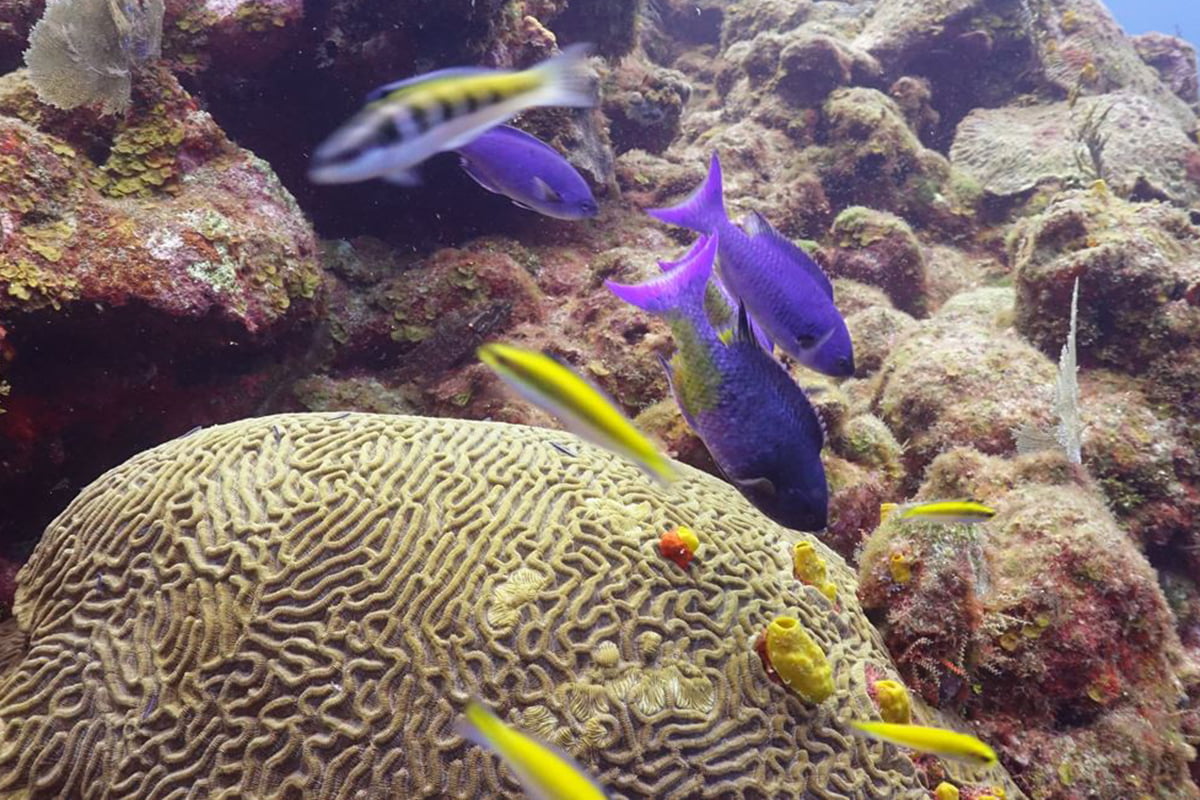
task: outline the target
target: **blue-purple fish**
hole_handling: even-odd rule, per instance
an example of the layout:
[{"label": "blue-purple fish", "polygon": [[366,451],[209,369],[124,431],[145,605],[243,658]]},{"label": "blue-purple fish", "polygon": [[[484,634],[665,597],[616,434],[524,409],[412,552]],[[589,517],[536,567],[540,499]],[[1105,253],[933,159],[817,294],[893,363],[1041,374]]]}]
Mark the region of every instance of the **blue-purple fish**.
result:
[{"label": "blue-purple fish", "polygon": [[518,206],[555,218],[572,220],[594,216],[598,211],[597,203],[585,180],[573,166],[553,148],[530,134],[510,126],[501,125],[482,134],[457,151],[461,158],[461,165],[470,177],[487,190],[508,197]]},{"label": "blue-purple fish", "polygon": [[671,208],[650,209],[647,213],[662,221],[710,235],[719,235],[720,276],[732,294],[745,304],[753,317],[776,344],[803,364],[817,371],[836,377],[851,376],[854,371],[852,343],[844,320],[834,304],[832,287],[828,278],[806,253],[771,227],[760,215],[751,214],[742,229],[729,220],[724,207],[721,170],[718,156],[714,151],[707,179],[686,201]]},{"label": "blue-purple fish", "polygon": [[[710,319],[723,327],[736,322],[736,318],[738,302],[724,285],[718,275],[714,272],[711,277],[706,296],[706,310]],[[688,251],[680,259],[673,261],[658,261],[660,268],[664,271],[670,271],[691,260],[707,243],[709,237],[701,235]],[[773,343],[757,321],[750,317],[750,326],[755,338],[767,354],[773,353]]]},{"label": "blue-purple fish", "polygon": [[733,327],[719,332],[709,320],[704,304],[720,236],[716,233],[674,269],[638,286],[605,283],[621,299],[666,319],[671,327],[677,350],[670,362],[663,360],[672,392],[688,424],[696,431],[727,478],[763,513],[786,527],[816,532],[827,525],[828,489],[820,454],[825,436],[820,421],[806,397],[780,363],[762,349],[752,333],[745,304],[739,303]]},{"label": "blue-purple fish", "polygon": [[529,108],[541,106],[593,106],[596,101],[591,70],[587,63],[591,45],[577,44],[566,47],[562,53],[521,72],[475,68],[449,68],[381,86],[368,96],[366,107],[338,129],[315,150],[308,176],[315,183],[344,183],[380,178],[406,186],[420,182],[413,168],[436,153],[456,150],[486,131]]}]

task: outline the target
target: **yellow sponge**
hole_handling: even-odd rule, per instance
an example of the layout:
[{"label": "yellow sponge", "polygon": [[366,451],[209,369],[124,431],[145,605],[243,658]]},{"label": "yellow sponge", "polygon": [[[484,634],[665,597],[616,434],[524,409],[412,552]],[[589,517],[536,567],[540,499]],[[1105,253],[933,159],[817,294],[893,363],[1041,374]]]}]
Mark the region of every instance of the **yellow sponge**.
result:
[{"label": "yellow sponge", "polygon": [[793,573],[796,578],[807,584],[814,586],[833,602],[836,596],[836,585],[828,580],[826,562],[819,554],[811,542],[800,542],[795,545],[793,552]]},{"label": "yellow sponge", "polygon": [[889,680],[881,680],[874,683],[874,687],[878,704],[883,721],[890,723],[911,724],[911,702],[907,689],[897,681]]},{"label": "yellow sponge", "polygon": [[959,800],[960,794],[958,788],[952,784],[943,781],[935,788],[934,793],[935,800]]},{"label": "yellow sponge", "polygon": [[785,685],[803,699],[812,703],[820,703],[834,693],[831,668],[822,650],[804,630],[799,621],[791,617],[777,617],[767,628],[765,635],[767,656],[771,666]]}]

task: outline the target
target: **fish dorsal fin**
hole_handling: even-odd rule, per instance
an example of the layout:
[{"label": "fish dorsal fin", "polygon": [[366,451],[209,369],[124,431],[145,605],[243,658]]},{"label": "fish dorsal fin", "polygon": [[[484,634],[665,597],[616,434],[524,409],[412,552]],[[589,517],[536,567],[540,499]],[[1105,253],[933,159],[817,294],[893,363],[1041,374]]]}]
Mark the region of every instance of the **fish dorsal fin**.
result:
[{"label": "fish dorsal fin", "polygon": [[513,126],[504,124],[496,126],[485,132],[482,136],[507,139],[511,142],[519,142],[536,149],[550,150],[556,155],[561,155],[558,151],[534,135]]},{"label": "fish dorsal fin", "polygon": [[823,449],[828,438],[828,427],[824,417],[820,409],[810,402],[809,404],[812,410],[817,423],[820,435],[820,445],[819,449]]},{"label": "fish dorsal fin", "polygon": [[743,301],[739,300],[737,304],[736,319],[733,330],[732,342],[752,343],[758,349],[759,344],[753,332],[750,321],[749,314]]},{"label": "fish dorsal fin", "polygon": [[749,235],[753,237],[761,236],[770,239],[789,254],[822,289],[831,300],[833,297],[832,285],[828,277],[817,263],[801,248],[796,245],[789,239],[781,234],[758,212],[752,211],[742,220],[742,228]]},{"label": "fish dorsal fin", "polygon": [[408,78],[382,85],[374,89],[366,95],[364,102],[368,104],[373,103],[397,92],[442,79],[469,77],[489,73],[496,73],[496,70],[478,67],[453,67]]}]

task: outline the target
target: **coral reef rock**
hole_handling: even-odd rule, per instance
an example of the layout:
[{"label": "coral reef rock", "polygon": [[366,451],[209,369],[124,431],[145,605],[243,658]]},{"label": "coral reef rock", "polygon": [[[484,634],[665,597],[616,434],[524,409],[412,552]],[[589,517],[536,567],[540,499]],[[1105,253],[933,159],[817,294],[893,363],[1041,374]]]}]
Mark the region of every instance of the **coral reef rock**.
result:
[{"label": "coral reef rock", "polygon": [[879,616],[883,635],[908,683],[930,702],[962,708],[985,729],[1022,788],[1033,797],[1138,797],[1149,787],[1170,788],[1157,797],[1192,798],[1200,795],[1187,770],[1196,753],[1189,743],[1189,720],[1179,713],[1188,691],[1196,691],[1194,669],[1182,652],[1172,616],[1154,570],[1108,511],[1100,490],[1058,451],[1005,460],[962,448],[945,453],[931,464],[919,497],[974,497],[996,508],[998,514],[978,527],[888,520],[869,539],[861,564],[860,596],[864,607]]},{"label": "coral reef rock", "polygon": [[932,80],[934,101],[948,126],[954,126],[972,107],[999,107],[1023,93],[1036,92],[1046,97],[1112,93],[1122,90],[1142,96],[1183,127],[1194,124],[1194,115],[1186,102],[1165,85],[1156,69],[1143,61],[1135,47],[1100,0],[949,0],[933,4],[924,0],[879,0],[852,45],[876,58],[888,79],[912,74]]},{"label": "coral reef rock", "polygon": [[959,125],[950,153],[952,164],[978,180],[986,191],[997,196],[1017,195],[1047,181],[1079,186],[1103,178],[1118,195],[1169,200],[1181,206],[1200,202],[1200,149],[1162,107],[1136,94],[1120,93],[1080,99],[1077,103],[1062,102],[1035,106],[972,111]]},{"label": "coral reef rock", "polygon": [[312,228],[268,164],[233,144],[166,70],[151,70],[135,84],[132,110],[124,119],[98,119],[93,110],[62,111],[39,103],[24,70],[0,78],[0,319],[3,355],[0,359],[0,454],[0,493],[31,498],[0,517],[0,542],[20,526],[31,536],[62,506],[54,491],[27,492],[31,486],[56,487],[68,493],[132,454],[193,427],[245,416],[268,396],[284,354],[314,320],[322,281]]},{"label": "coral reef rock", "polygon": [[1065,192],[1057,196],[1042,214],[1022,220],[1009,236],[1010,262],[1014,265],[1017,289],[1016,324],[1023,334],[1049,355],[1057,353],[1066,337],[1069,303],[1074,280],[1079,278],[1079,362],[1105,366],[1132,375],[1148,378],[1147,395],[1151,402],[1170,410],[1188,428],[1192,446],[1200,446],[1200,372],[1195,367],[1200,355],[1200,228],[1182,211],[1161,203],[1129,203],[1099,189]]},{"label": "coral reef rock", "polygon": [[918,476],[935,455],[957,446],[971,446],[990,454],[1012,453],[1014,445],[1011,429],[1031,421],[1050,424],[1051,390],[1055,380],[1054,365],[1007,325],[1013,302],[1013,290],[1004,288],[985,288],[955,295],[928,320],[922,322],[891,350],[880,370],[874,403],[877,413],[900,441],[906,441],[904,457],[909,476]]},{"label": "coral reef rock", "polygon": [[1156,32],[1150,32],[1133,37],[1133,42],[1138,53],[1145,62],[1156,70],[1164,83],[1181,99],[1194,106],[1200,99],[1198,92],[1197,53],[1195,46],[1185,40],[1178,37]]},{"label": "coral reef rock", "polygon": [[261,72],[302,42],[310,29],[305,24],[304,0],[166,0],[167,13],[163,32],[165,53],[172,67],[185,73],[211,69],[216,72],[235,74],[244,80],[250,75]]},{"label": "coral reef rock", "polygon": [[[204,430],[143,453],[95,481],[54,521],[20,576],[15,615],[0,638],[0,792],[34,798],[89,796],[135,800],[183,793],[236,794],[271,800],[524,796],[493,755],[451,732],[470,694],[478,694],[511,722],[574,754],[618,798],[807,797],[815,784],[830,798],[928,798],[906,751],[854,738],[846,721],[876,714],[870,684],[896,675],[855,598],[854,576],[839,558],[814,541],[839,601],[793,577],[794,536],[758,515],[731,487],[688,468],[670,493],[654,486],[631,464],[562,433],[493,423],[351,414],[307,414],[260,418]],[[772,618],[798,619],[831,666],[832,697],[809,706],[770,678],[753,644]],[[687,572],[661,558],[660,533],[680,524],[695,529],[705,544]],[[957,780],[1023,797],[1004,772],[946,764]],[[916,706],[914,718],[936,723],[926,706]]]},{"label": "coral reef rock", "polygon": [[920,316],[926,311],[926,275],[925,262],[919,242],[906,222],[892,214],[861,207],[848,207],[837,216],[829,233],[836,248],[828,261],[830,274],[854,279],[883,289],[900,310]]}]

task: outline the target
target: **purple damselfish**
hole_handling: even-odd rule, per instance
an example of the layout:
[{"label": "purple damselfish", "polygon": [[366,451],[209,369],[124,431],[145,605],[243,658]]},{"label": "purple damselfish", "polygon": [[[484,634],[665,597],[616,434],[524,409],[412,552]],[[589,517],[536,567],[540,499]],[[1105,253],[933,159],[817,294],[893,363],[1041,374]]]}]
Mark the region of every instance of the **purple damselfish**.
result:
[{"label": "purple damselfish", "polygon": [[534,136],[511,126],[501,125],[487,131],[457,150],[463,168],[472,179],[488,190],[508,197],[518,206],[558,219],[579,219],[595,216],[599,208],[585,180],[572,165],[555,150]]},{"label": "purple damselfish", "polygon": [[689,426],[699,435],[725,476],[757,508],[781,525],[804,531],[818,531],[827,527],[828,489],[820,453],[824,439],[823,427],[808,399],[779,362],[762,349],[752,333],[745,303],[739,303],[733,328],[719,332],[710,321],[704,306],[720,234],[710,236],[674,268],[641,285],[606,284],[618,297],[642,309],[664,317],[671,327],[677,351],[670,361],[663,360],[671,390]]},{"label": "purple damselfish", "polygon": [[720,275],[732,294],[746,305],[751,315],[780,348],[811,369],[836,377],[851,376],[854,371],[852,343],[844,320],[834,304],[832,286],[818,265],[802,250],[776,231],[759,215],[751,214],[742,228],[730,221],[724,208],[721,169],[718,156],[714,151],[707,179],[686,201],[671,208],[650,209],[647,213],[660,220],[710,235],[719,235]]},{"label": "purple damselfish", "polygon": [[[706,297],[706,306],[710,319],[716,319],[720,325],[735,321],[738,302],[714,272],[711,277],[709,286],[711,290]],[[685,255],[676,261],[658,261],[660,268],[664,271],[670,271],[691,260],[707,243],[709,237],[701,235]],[[773,353],[773,344],[770,338],[756,321],[751,316],[750,327],[757,341],[767,353]]]}]

